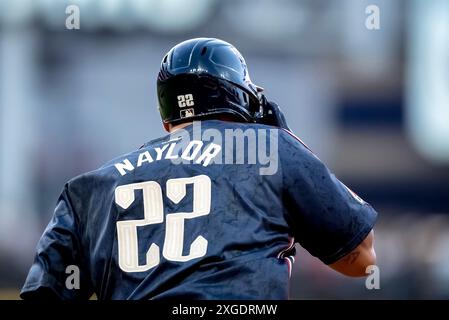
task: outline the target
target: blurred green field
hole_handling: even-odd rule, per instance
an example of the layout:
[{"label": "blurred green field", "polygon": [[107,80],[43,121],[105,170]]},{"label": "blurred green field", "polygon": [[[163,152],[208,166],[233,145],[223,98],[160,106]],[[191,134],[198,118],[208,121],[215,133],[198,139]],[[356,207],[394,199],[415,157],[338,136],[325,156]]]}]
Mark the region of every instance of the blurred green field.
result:
[{"label": "blurred green field", "polygon": [[20,299],[19,295],[20,291],[16,289],[4,289],[0,290],[0,300],[20,300]]},{"label": "blurred green field", "polygon": [[[20,291],[16,289],[1,289],[0,292],[0,300],[21,300],[19,296]],[[97,296],[95,294],[89,299],[92,300],[97,300]]]}]

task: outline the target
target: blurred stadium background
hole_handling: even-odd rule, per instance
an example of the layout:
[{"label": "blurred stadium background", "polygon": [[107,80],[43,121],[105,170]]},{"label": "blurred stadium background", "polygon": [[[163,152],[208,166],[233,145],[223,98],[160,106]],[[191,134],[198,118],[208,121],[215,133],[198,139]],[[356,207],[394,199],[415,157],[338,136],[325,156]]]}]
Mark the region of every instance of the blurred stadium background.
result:
[{"label": "blurred stadium background", "polygon": [[[161,58],[166,51],[179,41],[198,36],[219,37],[236,45],[245,57],[254,81],[265,88],[268,95],[282,106],[293,129],[337,175],[379,211],[380,219],[376,228],[376,243],[381,279],[381,290],[366,290],[364,281],[343,277],[328,269],[304,251],[299,249],[291,286],[291,298],[359,299],[449,298],[449,1],[332,0],[279,1],[157,0],[0,0],[0,286],[2,298],[16,298],[32,261],[35,245],[50,217],[63,184],[73,176],[94,169],[111,158],[134,149],[163,133],[156,107],[155,80]],[[79,5],[81,22],[79,31],[65,29],[66,5]],[[380,30],[369,30],[365,27],[366,7],[373,4],[380,8]]]}]

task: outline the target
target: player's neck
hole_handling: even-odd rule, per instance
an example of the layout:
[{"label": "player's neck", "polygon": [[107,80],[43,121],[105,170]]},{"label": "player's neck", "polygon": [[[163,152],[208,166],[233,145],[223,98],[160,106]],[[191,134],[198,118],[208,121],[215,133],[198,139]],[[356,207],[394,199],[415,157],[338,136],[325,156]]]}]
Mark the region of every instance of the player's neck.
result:
[{"label": "player's neck", "polygon": [[[191,122],[184,122],[186,123],[181,123],[176,125],[168,124],[164,124],[164,126],[169,133],[171,133],[177,130],[184,128],[189,125],[193,123]],[[223,114],[225,115],[219,115],[221,116],[216,118],[219,120],[224,121],[234,122],[238,120],[234,117],[229,115]]]},{"label": "player's neck", "polygon": [[177,130],[184,128],[189,125],[193,123],[191,122],[184,122],[186,123],[182,123],[175,125],[171,125],[170,123],[169,128],[168,132],[172,133]]}]

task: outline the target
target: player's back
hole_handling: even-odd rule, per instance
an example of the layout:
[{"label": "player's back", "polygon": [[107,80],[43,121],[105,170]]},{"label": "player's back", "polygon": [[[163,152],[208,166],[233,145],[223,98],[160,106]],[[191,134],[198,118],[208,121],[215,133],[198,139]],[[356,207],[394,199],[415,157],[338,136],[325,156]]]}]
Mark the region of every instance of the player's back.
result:
[{"label": "player's back", "polygon": [[[355,249],[372,230],[376,217],[376,212],[338,180],[317,157],[292,134],[279,107],[267,99],[260,88],[251,82],[245,60],[234,46],[219,39],[199,38],[185,41],[173,47],[163,58],[157,81],[157,91],[160,116],[166,126],[175,125],[191,119],[204,119],[147,144],[138,150],[114,160],[97,170],[77,177],[66,184],[58,201],[54,215],[38,243],[35,259],[21,293],[22,298],[41,298],[44,292],[62,299],[88,298],[95,291],[100,299],[202,298],[252,299],[287,298],[294,242],[298,243],[326,264],[334,263]],[[80,285],[67,283],[68,272],[79,269]],[[207,119],[213,118],[239,119],[242,123]]]},{"label": "player's back", "polygon": [[291,261],[280,256],[281,252],[292,245],[292,241],[282,204],[282,178],[277,157],[277,129],[264,126],[210,120],[201,122],[146,144],[140,149],[110,162],[100,169],[72,180],[67,186],[74,212],[79,218],[81,242],[92,286],[100,298],[130,299],[179,297],[213,299],[253,299],[286,298]]},{"label": "player's back", "polygon": [[[148,143],[138,150],[114,160],[97,170],[77,177],[66,184],[60,197],[53,216],[38,244],[35,259],[21,293],[24,298],[42,297],[45,291],[64,299],[88,298],[94,291],[100,299],[150,299],[169,298],[224,299],[284,299],[288,297],[288,284],[294,252],[293,244],[297,242],[325,264],[331,264],[344,257],[358,246],[372,230],[378,213],[337,179],[315,155],[288,131],[262,125],[207,120],[176,131],[172,134]],[[67,285],[68,273],[76,269],[80,271],[79,285]]]}]

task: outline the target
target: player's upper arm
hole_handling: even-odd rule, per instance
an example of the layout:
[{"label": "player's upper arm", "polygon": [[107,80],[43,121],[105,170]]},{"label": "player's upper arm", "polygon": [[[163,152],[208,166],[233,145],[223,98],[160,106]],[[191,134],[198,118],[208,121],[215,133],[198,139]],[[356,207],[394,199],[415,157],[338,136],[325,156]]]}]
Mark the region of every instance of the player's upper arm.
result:
[{"label": "player's upper arm", "polygon": [[[85,266],[86,261],[83,257],[78,230],[77,218],[72,208],[71,203],[66,185],[59,199],[53,216],[38,243],[34,261],[21,292],[22,299],[35,300],[60,299],[88,299],[92,293],[92,287]],[[75,277],[79,275],[79,282],[75,278],[71,283],[79,283],[79,288],[66,287],[66,280],[72,273]],[[66,271],[68,266],[72,266],[70,270],[80,270],[77,274]]]},{"label": "player's upper arm", "polygon": [[343,274],[348,276],[357,277],[366,276],[367,267],[371,265],[375,265],[376,261],[376,256],[374,248],[374,233],[372,230],[365,239],[356,248],[346,255],[328,266]]},{"label": "player's upper arm", "polygon": [[337,179],[321,161],[306,147],[299,141],[285,131],[281,131],[279,146],[283,179],[284,201],[294,236],[303,247],[326,264],[333,264],[349,254],[363,242],[373,228],[377,215],[376,211]]}]

